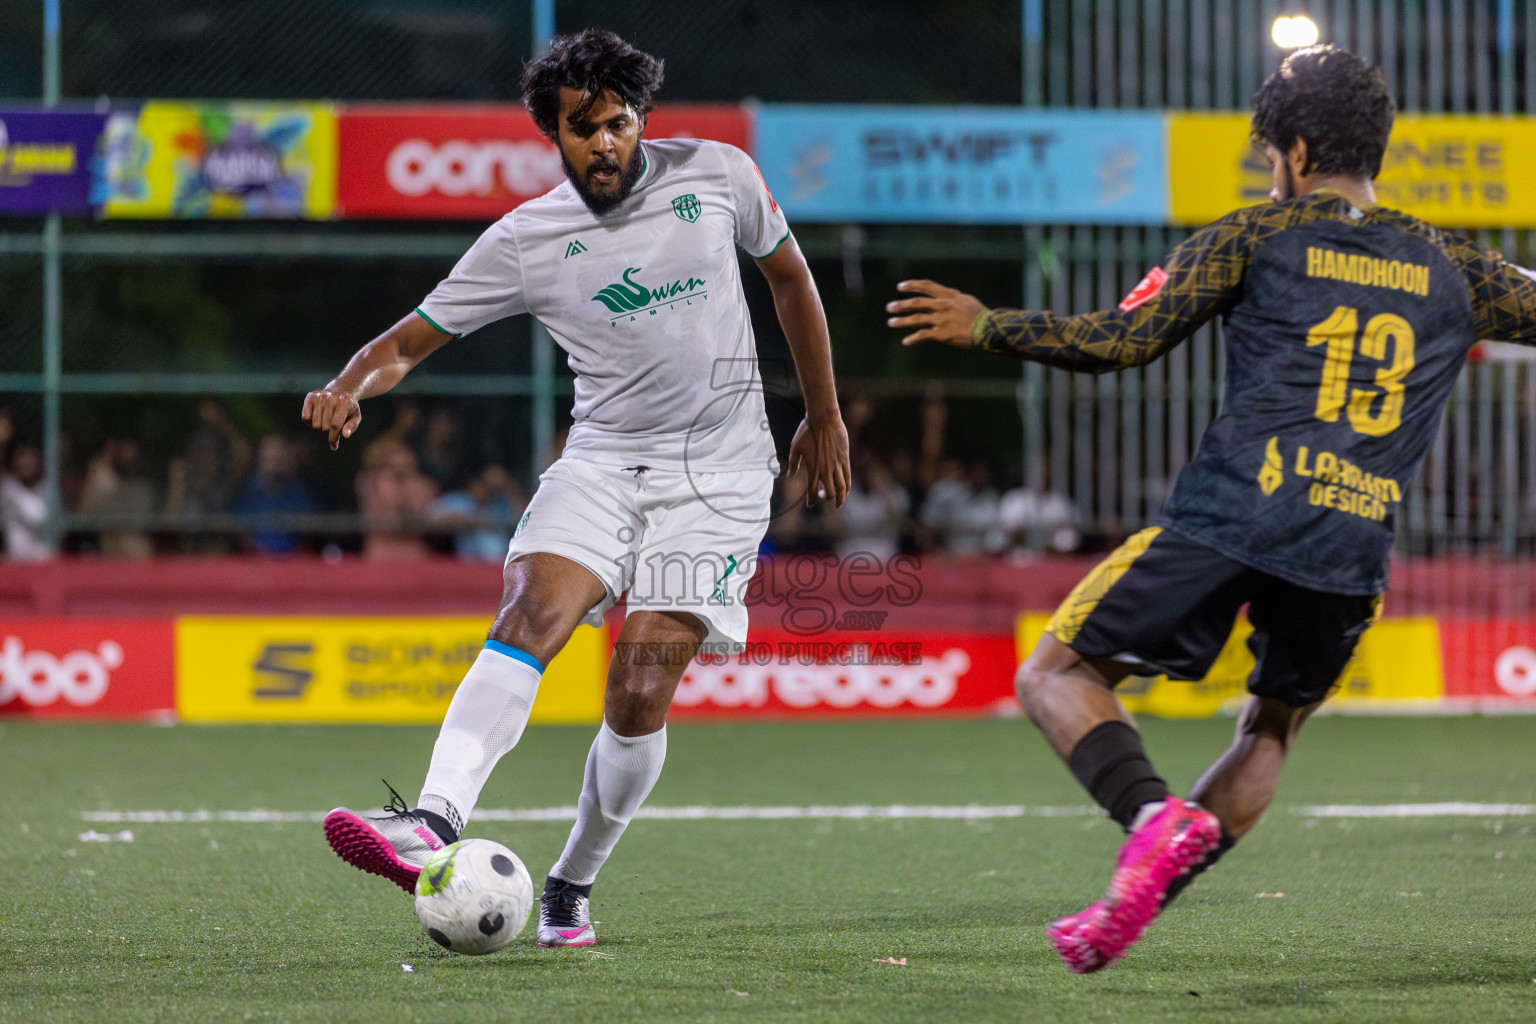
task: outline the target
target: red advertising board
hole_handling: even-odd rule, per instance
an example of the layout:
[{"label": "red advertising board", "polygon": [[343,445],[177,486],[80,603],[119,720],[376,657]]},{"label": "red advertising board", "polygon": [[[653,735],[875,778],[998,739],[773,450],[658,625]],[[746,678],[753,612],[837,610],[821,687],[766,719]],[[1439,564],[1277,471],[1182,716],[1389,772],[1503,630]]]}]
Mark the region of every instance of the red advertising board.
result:
[{"label": "red advertising board", "polygon": [[20,715],[40,717],[125,718],[174,713],[174,628],[171,620],[75,619],[13,619],[0,622],[0,716]]},{"label": "red advertising board", "polygon": [[[339,117],[338,215],[349,218],[390,218],[495,220],[524,201],[542,194],[565,180],[557,149],[542,137],[521,105],[390,105],[360,104],[341,107]],[[645,131],[646,138],[693,137],[721,141],[746,149],[749,135],[747,115],[740,107],[720,105],[662,105],[651,116]]]},{"label": "red advertising board", "polygon": [[1536,619],[1507,619],[1441,619],[1438,623],[1446,697],[1452,699],[1476,699],[1493,703],[1526,704],[1536,708]]},{"label": "red advertising board", "polygon": [[735,717],[988,715],[1015,708],[1012,681],[1016,664],[1013,638],[994,634],[902,634],[885,637],[868,633],[832,633],[811,637],[754,628],[746,653],[725,658],[700,658],[684,673],[669,716],[679,718]]}]

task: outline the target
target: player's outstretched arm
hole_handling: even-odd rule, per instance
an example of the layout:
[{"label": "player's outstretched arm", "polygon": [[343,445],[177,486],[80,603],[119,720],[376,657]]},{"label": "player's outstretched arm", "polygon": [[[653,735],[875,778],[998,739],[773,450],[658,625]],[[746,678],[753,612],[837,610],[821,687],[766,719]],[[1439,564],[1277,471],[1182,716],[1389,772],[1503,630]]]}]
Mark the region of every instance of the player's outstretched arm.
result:
[{"label": "player's outstretched arm", "polygon": [[1169,254],[1165,268],[1154,268],[1117,308],[1066,317],[1047,311],[988,308],[975,297],[930,280],[902,281],[897,290],[912,296],[887,303],[888,325],[908,332],[901,340],[906,346],[929,341],[1009,355],[1069,370],[1095,373],[1143,365],[1159,357],[1221,311],[1236,294],[1249,258],[1249,230],[1242,210],[1197,232]]},{"label": "player's outstretched arm", "polygon": [[848,439],[838,406],[827,323],[811,272],[792,234],[773,253],[757,262],[773,292],[777,314],[790,346],[807,411],[790,447],[788,470],[792,475],[804,464],[809,474],[808,503],[816,497],[829,498],[840,507],[849,491],[851,476]]},{"label": "player's outstretched arm", "polygon": [[1477,335],[1479,339],[1498,340],[1536,346],[1536,272],[1508,262],[1497,252],[1483,250],[1475,262],[1476,272],[1470,275]]},{"label": "player's outstretched arm", "polygon": [[360,400],[389,391],[412,369],[428,355],[452,339],[453,335],[441,332],[414,311],[368,343],[353,356],[341,373],[323,388],[306,394],[301,414],[303,420],[316,429],[327,433],[330,446],[335,451],[341,439],[352,436],[361,420]]}]

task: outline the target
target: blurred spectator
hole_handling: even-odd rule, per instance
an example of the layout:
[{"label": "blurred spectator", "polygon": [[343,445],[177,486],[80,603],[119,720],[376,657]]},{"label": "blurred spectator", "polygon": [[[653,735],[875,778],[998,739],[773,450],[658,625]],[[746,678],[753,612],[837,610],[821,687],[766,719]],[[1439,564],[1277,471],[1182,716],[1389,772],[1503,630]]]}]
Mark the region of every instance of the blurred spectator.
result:
[{"label": "blurred spectator", "polygon": [[857,553],[867,553],[883,560],[893,556],[899,551],[899,543],[910,508],[907,492],[895,479],[888,467],[871,452],[864,452],[853,469],[852,486],[841,509],[828,506],[827,513],[835,538],[834,551],[841,558]]},{"label": "blurred spectator", "polygon": [[45,534],[47,509],[42,487],[43,465],[40,453],[34,446],[22,444],[11,450],[7,473],[0,481],[0,521],[4,527],[7,558],[14,561],[38,561],[50,556]]},{"label": "blurred spectator", "polygon": [[467,482],[464,489],[444,494],[429,505],[428,512],[434,523],[456,529],[453,544],[456,557],[465,561],[502,562],[507,558],[512,525],[526,505],[521,489],[503,466],[493,464],[486,467]]},{"label": "blurred spectator", "polygon": [[427,557],[431,551],[424,537],[409,530],[424,523],[430,506],[438,491],[432,479],[420,471],[415,456],[409,447],[397,441],[375,442],[365,452],[363,469],[358,473],[355,484],[359,507],[365,522],[363,553],[365,559],[382,561],[403,560]]},{"label": "blurred spectator", "polygon": [[1059,553],[1072,553],[1081,546],[1082,538],[1075,525],[1075,510],[1070,498],[1055,492],[1041,494],[1024,487],[1005,492],[999,502],[997,524],[987,546],[989,551],[1000,553],[1018,553],[1041,547]]},{"label": "blurred spectator", "polygon": [[955,457],[944,457],[939,464],[938,477],[929,489],[921,510],[920,521],[936,535],[938,544],[953,554],[978,554],[984,552],[988,534],[996,528],[999,502],[997,491],[992,487],[990,467],[982,459],[975,459],[966,467]]},{"label": "blurred spectator", "polygon": [[462,439],[461,420],[446,408],[437,408],[427,416],[424,428],[417,435],[413,448],[420,470],[433,480],[438,489],[445,492],[460,486],[470,474]]},{"label": "blurred spectator", "polygon": [[[223,407],[213,400],[204,400],[198,406],[198,422],[189,438],[185,454],[170,461],[167,472],[167,490],[164,513],[167,525],[174,529],[193,529],[203,517],[229,512],[241,490],[241,483],[251,471],[252,445],[236,426]],[[228,538],[198,530],[181,538],[182,549],[190,553],[221,553],[230,550]]]},{"label": "blurred spectator", "polygon": [[[291,438],[273,434],[261,439],[257,450],[256,467],[231,510],[237,515],[253,517],[309,514],[317,511],[317,505],[307,486],[299,478],[299,452],[297,443]],[[259,529],[248,536],[246,543],[250,549],[260,554],[285,555],[294,553],[299,547],[299,533],[291,531]]]},{"label": "blurred spectator", "polygon": [[9,407],[0,407],[0,465],[10,466],[11,447],[15,440],[15,431],[14,424]]},{"label": "blurred spectator", "polygon": [[107,439],[99,453],[88,461],[80,504],[80,514],[108,523],[116,521],[125,525],[123,529],[103,529],[99,535],[99,549],[102,555],[147,558],[153,553],[150,537],[144,530],[157,505],[155,488],[143,468],[142,451],[137,441],[130,438]]},{"label": "blurred spectator", "polygon": [[856,392],[846,397],[842,405],[842,414],[849,441],[849,451],[858,451],[867,443],[866,432],[874,413],[874,402],[868,394],[861,392]]}]

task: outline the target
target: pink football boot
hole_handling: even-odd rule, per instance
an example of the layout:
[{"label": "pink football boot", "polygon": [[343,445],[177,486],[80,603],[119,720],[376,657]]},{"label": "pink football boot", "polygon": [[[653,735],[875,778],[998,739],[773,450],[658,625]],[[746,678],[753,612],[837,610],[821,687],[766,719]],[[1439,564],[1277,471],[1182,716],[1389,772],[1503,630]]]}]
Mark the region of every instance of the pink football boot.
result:
[{"label": "pink football boot", "polygon": [[1131,835],[1123,846],[1105,899],[1082,912],[1056,921],[1047,931],[1064,964],[1075,973],[1090,973],[1122,959],[1160,912],[1168,887],[1216,848],[1221,836],[1221,825],[1214,815],[1193,803],[1170,797],[1160,810]]}]

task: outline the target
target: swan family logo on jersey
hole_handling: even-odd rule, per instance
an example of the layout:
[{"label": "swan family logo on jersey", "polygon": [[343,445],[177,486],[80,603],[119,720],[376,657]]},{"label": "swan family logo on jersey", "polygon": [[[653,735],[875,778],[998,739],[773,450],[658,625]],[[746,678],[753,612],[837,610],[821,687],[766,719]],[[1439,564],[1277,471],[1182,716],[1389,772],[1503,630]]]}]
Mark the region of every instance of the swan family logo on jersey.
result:
[{"label": "swan family logo on jersey", "polygon": [[625,319],[632,321],[641,314],[658,315],[661,311],[675,308],[680,303],[687,306],[707,300],[706,280],[690,276],[684,280],[675,280],[661,287],[648,287],[631,277],[640,273],[642,268],[627,268],[620,281],[602,288],[590,301],[600,302],[614,315],[609,318],[612,326]]}]

